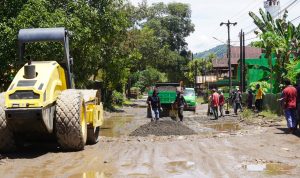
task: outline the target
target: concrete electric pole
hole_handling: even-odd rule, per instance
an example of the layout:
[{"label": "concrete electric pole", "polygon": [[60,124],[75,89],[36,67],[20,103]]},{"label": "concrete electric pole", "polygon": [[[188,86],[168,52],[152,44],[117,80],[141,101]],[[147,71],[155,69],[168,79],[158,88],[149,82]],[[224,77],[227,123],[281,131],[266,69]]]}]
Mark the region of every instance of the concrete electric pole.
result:
[{"label": "concrete electric pole", "polygon": [[229,74],[229,91],[231,94],[232,82],[232,78],[231,63],[231,54],[230,39],[230,25],[234,25],[233,26],[237,25],[237,22],[235,22],[233,23],[228,20],[228,22],[222,22],[220,25],[220,26],[225,25],[227,26],[228,32],[228,58]]}]

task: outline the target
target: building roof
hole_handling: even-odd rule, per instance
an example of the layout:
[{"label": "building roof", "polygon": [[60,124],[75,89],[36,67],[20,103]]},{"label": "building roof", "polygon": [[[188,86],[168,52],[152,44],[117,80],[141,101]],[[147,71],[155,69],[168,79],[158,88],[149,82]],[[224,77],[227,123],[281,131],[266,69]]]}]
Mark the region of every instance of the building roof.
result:
[{"label": "building roof", "polygon": [[[245,47],[245,58],[259,58],[262,52],[261,48],[250,47],[246,46],[248,47]],[[212,60],[213,66],[213,68],[227,68],[228,66],[228,61],[227,54],[226,54],[222,57],[224,58],[217,58]],[[237,65],[240,58],[240,47],[238,46],[231,46],[231,64],[233,65]]]}]

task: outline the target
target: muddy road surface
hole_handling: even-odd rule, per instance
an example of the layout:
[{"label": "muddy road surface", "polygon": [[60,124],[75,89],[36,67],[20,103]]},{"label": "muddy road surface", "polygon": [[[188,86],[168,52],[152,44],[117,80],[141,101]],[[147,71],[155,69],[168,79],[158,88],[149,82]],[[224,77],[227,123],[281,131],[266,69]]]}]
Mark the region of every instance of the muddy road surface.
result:
[{"label": "muddy road surface", "polygon": [[300,135],[285,134],[285,121],[270,125],[246,124],[238,117],[229,115],[216,121],[204,115],[206,106],[199,107],[197,113],[185,112],[185,118],[183,123],[173,121],[168,118],[163,118],[156,123],[151,123],[146,117],[146,109],[143,100],[136,102],[135,107],[124,107],[121,112],[107,114],[105,123],[102,127],[100,141],[95,145],[87,145],[84,151],[74,152],[63,152],[54,144],[38,144],[28,145],[15,153],[1,155],[0,166],[0,177],[58,177],[91,178],[116,177],[200,177],[284,177],[300,177]]}]

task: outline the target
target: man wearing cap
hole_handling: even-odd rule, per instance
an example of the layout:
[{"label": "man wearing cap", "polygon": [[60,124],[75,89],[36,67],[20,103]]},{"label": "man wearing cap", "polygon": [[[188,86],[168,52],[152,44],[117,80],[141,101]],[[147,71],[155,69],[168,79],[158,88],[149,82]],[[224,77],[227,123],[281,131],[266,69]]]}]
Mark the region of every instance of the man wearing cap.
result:
[{"label": "man wearing cap", "polygon": [[186,108],[187,104],[182,93],[181,92],[177,92],[177,95],[175,100],[173,104],[177,104],[178,110],[178,116],[180,120],[180,122],[183,122],[183,111],[185,106]]},{"label": "man wearing cap", "polygon": [[159,119],[159,111],[162,110],[161,107],[160,99],[158,95],[158,90],[155,88],[153,91],[153,92],[152,96],[149,96],[147,100],[148,107],[152,108],[151,109],[152,116],[151,121],[155,120],[158,121]]},{"label": "man wearing cap", "polygon": [[239,108],[242,112],[242,104],[241,106],[242,98],[241,93],[238,86],[237,88],[236,86],[236,89],[233,94],[234,111],[234,112],[237,116],[237,112]]}]

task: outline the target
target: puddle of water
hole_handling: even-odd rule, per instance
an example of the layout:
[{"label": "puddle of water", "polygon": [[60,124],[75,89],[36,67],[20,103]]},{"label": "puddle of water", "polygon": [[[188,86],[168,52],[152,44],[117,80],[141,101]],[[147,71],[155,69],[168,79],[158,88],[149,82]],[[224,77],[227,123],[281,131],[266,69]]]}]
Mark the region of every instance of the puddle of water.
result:
[{"label": "puddle of water", "polygon": [[265,170],[266,168],[266,164],[260,164],[258,165],[254,164],[252,165],[248,165],[246,166],[247,170],[247,171],[254,172],[260,172]]},{"label": "puddle of water", "polygon": [[129,174],[126,176],[140,178],[144,178],[145,177],[146,178],[151,177],[147,174],[137,173],[131,173],[133,174]]},{"label": "puddle of water", "polygon": [[217,123],[215,124],[211,124],[206,126],[210,128],[211,128],[219,132],[223,132],[236,131],[241,129],[238,123]]},{"label": "puddle of water", "polygon": [[98,172],[90,171],[88,172],[87,172],[76,174],[69,176],[69,178],[105,178],[113,176],[111,174],[107,174],[103,172]]},{"label": "puddle of water", "polygon": [[149,106],[145,105],[138,105],[135,107],[140,108],[147,108]]},{"label": "puddle of water", "polygon": [[188,170],[192,169],[195,165],[195,163],[190,161],[177,161],[173,162],[170,162],[166,164],[167,166],[167,172],[172,174],[176,174],[180,173],[185,172]]},{"label": "puddle of water", "polygon": [[113,137],[119,137],[122,135],[126,134],[126,129],[124,129],[124,126],[128,124],[133,121],[133,116],[115,116],[108,119],[104,120],[104,122],[102,126],[101,125],[100,136]]},{"label": "puddle of water", "polygon": [[245,166],[247,170],[247,171],[254,172],[263,172],[267,174],[273,175],[277,175],[288,174],[291,170],[295,168],[295,166],[291,166],[286,164],[276,163],[268,163],[266,164],[250,164]]}]

